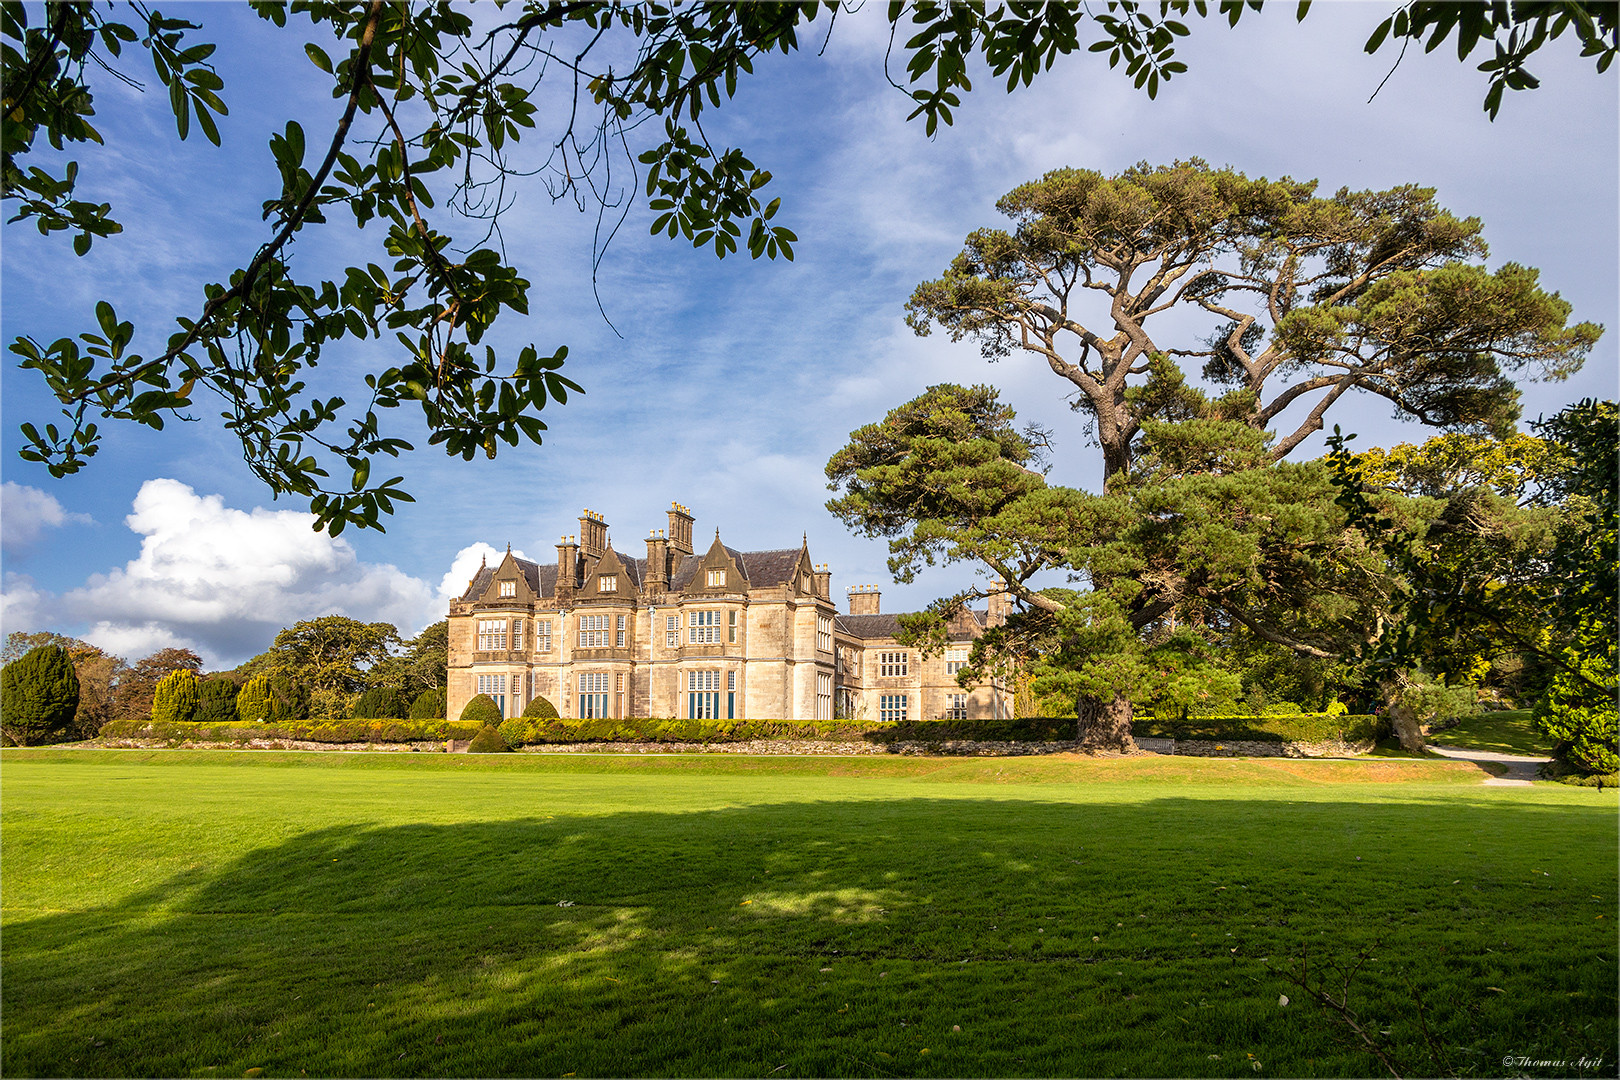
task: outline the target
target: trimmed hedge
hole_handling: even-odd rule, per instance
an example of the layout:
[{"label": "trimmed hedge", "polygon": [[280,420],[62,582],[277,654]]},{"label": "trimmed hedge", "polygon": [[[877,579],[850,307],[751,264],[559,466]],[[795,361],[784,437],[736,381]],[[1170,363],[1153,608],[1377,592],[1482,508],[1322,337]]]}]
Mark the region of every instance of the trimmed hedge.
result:
[{"label": "trimmed hedge", "polygon": [[883,726],[875,723],[847,721],[799,722],[773,720],[687,720],[670,718],[570,719],[513,718],[500,724],[499,733],[513,748],[525,745],[600,742],[726,743],[768,739],[795,740],[859,741],[870,731]]},{"label": "trimmed hedge", "polygon": [[1380,731],[1381,718],[1366,714],[1316,714],[1245,716],[1197,716],[1180,719],[1158,719],[1151,716],[1139,716],[1132,722],[1133,735],[1148,737],[1161,737],[1190,740],[1288,742],[1319,742],[1336,740],[1350,743],[1375,741]]},{"label": "trimmed hedge", "polygon": [[244,743],[256,740],[294,740],[335,744],[363,743],[441,742],[451,739],[472,739],[483,725],[442,720],[356,720],[215,723],[115,720],[103,725],[99,734],[101,738],[151,739],[172,742],[211,742]]},{"label": "trimmed hedge", "polygon": [[[906,722],[742,720],[512,718],[498,723],[498,734],[507,746],[579,743],[729,743],[759,740],[805,740],[891,744],[901,742],[941,743],[951,741],[1008,742],[1062,742],[1076,737],[1073,718],[1030,718],[968,721],[952,720]],[[101,727],[102,738],[160,739],[172,742],[247,742],[252,740],[277,739],[333,743],[399,743],[473,739],[486,725],[476,721],[354,719],[334,721],[237,722],[220,724],[113,721]],[[1378,718],[1366,715],[1307,714],[1290,716],[1194,717],[1183,723],[1140,718],[1132,725],[1135,735],[1187,739],[1318,742],[1337,739],[1349,742],[1370,740],[1376,735]]]}]

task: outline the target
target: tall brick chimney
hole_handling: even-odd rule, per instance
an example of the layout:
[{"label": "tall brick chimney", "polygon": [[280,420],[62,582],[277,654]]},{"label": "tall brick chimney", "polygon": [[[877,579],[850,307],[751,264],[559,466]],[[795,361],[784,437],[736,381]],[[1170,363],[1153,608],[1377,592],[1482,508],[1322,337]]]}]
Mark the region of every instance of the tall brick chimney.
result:
[{"label": "tall brick chimney", "polygon": [[607,549],[607,537],[608,525],[602,515],[586,508],[579,519],[580,532],[579,536],[581,553],[588,558],[600,559]]},{"label": "tall brick chimney", "polygon": [[998,579],[991,582],[991,591],[988,597],[987,626],[994,627],[1003,625],[1013,610],[1013,598],[1011,593],[1006,591],[1004,582]]},{"label": "tall brick chimney", "polygon": [[693,555],[692,539],[694,519],[687,507],[673,501],[668,516],[668,540],[671,551],[687,555]]},{"label": "tall brick chimney", "polygon": [[852,586],[847,590],[849,611],[850,615],[873,615],[880,614],[880,588],[874,584],[863,586]]},{"label": "tall brick chimney", "polygon": [[559,602],[565,604],[571,601],[579,579],[579,568],[578,547],[573,536],[563,536],[557,546],[558,560],[558,570],[556,586],[556,595]]},{"label": "tall brick chimney", "polygon": [[647,562],[645,580],[643,585],[646,595],[651,596],[667,591],[669,576],[669,540],[659,531],[652,531],[646,539]]},{"label": "tall brick chimney", "polygon": [[830,586],[830,568],[828,564],[822,564],[814,568],[814,596],[830,599],[831,595]]}]

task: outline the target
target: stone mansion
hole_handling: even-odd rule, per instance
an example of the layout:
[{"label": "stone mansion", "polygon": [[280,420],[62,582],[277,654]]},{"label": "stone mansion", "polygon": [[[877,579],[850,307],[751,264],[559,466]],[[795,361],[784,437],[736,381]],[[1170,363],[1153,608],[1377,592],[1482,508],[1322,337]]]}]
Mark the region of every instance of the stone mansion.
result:
[{"label": "stone mansion", "polygon": [[449,610],[448,716],[456,718],[473,695],[490,694],[506,716],[517,716],[536,696],[548,698],[564,717],[827,720],[841,718],[888,721],[1011,716],[1012,689],[991,683],[964,690],[955,680],[974,638],[1006,615],[1004,604],[958,614],[944,654],[927,657],[896,642],[897,615],[882,613],[876,587],[850,588],[847,615],[833,604],[830,570],[812,563],[807,546],[744,553],[723,545],[718,535],[701,557],[693,547],[694,519],[686,507],[672,503],[666,528],[647,536],[645,558],[615,552],[604,518],[587,510],[579,519],[579,533],[558,543],[556,564],[542,565],[506,554],[498,566],[481,568]]}]

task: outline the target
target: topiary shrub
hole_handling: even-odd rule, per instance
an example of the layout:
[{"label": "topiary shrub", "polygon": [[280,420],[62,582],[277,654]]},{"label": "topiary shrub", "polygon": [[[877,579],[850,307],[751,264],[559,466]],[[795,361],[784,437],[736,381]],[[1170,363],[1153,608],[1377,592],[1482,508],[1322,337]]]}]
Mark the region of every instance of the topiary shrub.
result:
[{"label": "topiary shrub", "polygon": [[0,730],[13,743],[24,746],[59,740],[70,728],[79,702],[79,683],[69,653],[58,645],[45,645],[33,649],[0,670]]},{"label": "topiary shrub", "polygon": [[556,707],[546,698],[538,696],[527,705],[522,714],[523,718],[536,719],[554,719],[560,717]]},{"label": "topiary shrub", "polygon": [[407,706],[404,697],[399,690],[391,687],[374,687],[362,693],[354,705],[352,716],[358,719],[404,719],[407,714]]},{"label": "topiary shrub", "polygon": [[447,705],[445,687],[434,687],[417,696],[410,708],[409,719],[445,719]]},{"label": "topiary shrub", "polygon": [[195,672],[187,669],[180,669],[171,672],[160,680],[155,687],[151,712],[152,719],[159,723],[186,722],[192,719],[197,710],[199,693],[199,681]]},{"label": "topiary shrub", "polygon": [[[510,752],[510,748],[500,735],[496,727],[487,723],[472,740],[468,748],[468,753],[489,753]],[[481,695],[487,699],[487,695]]]},{"label": "topiary shrub", "polygon": [[490,726],[498,725],[502,720],[500,709],[488,694],[478,694],[468,702],[460,716],[460,720],[467,722],[474,722]]},{"label": "topiary shrub", "polygon": [[210,723],[232,723],[238,719],[236,705],[239,690],[229,677],[219,676],[202,682],[198,691],[197,707],[192,719],[197,722]]}]

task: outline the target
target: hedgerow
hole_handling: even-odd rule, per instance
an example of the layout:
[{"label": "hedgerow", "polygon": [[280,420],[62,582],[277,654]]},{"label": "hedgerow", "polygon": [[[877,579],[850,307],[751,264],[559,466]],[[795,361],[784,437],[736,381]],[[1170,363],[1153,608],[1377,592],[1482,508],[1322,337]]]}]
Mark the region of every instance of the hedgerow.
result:
[{"label": "hedgerow", "polygon": [[1350,743],[1375,741],[1379,731],[1380,718],[1367,714],[1314,714],[1268,715],[1198,716],[1185,719],[1162,719],[1146,716],[1137,717],[1132,724],[1133,735],[1147,737],[1165,737],[1186,740],[1207,740],[1289,742],[1322,742],[1335,740]]},{"label": "hedgerow", "polygon": [[259,740],[309,741],[329,744],[439,742],[451,739],[472,739],[483,725],[441,720],[375,720],[353,719],[336,721],[288,721],[215,723],[114,720],[102,726],[100,738],[158,740],[177,744],[187,742],[246,743]]}]

